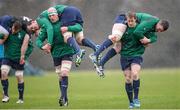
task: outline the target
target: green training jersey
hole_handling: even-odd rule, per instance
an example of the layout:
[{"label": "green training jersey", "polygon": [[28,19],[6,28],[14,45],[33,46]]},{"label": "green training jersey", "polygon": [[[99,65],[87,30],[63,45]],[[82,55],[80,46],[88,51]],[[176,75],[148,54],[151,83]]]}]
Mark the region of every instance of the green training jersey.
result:
[{"label": "green training jersey", "polygon": [[[138,25],[134,31],[134,36],[138,38],[136,39],[140,39],[139,40],[143,38],[146,33],[151,32],[155,32],[155,28],[156,24],[160,21],[160,19],[154,16],[144,13],[136,13],[137,18],[140,24]],[[150,42],[155,42],[153,41],[152,41]]]},{"label": "green training jersey", "polygon": [[[61,57],[65,55],[73,55],[75,52],[69,45],[64,42],[64,39],[61,32],[59,30],[61,24],[59,23],[61,22],[57,22],[52,24],[54,32],[54,36],[53,43],[52,47],[51,52],[52,57]],[[40,48],[42,48],[43,44],[43,43],[47,38],[47,34],[45,30],[43,29],[42,29],[39,34],[39,35],[36,40],[36,45]]]},{"label": "green training jersey", "polygon": [[120,51],[121,56],[125,57],[140,56],[144,53],[145,48],[140,42],[140,41],[133,36],[133,33],[137,26],[132,28],[128,27],[126,31],[121,39],[122,46],[121,49],[121,53]]},{"label": "green training jersey", "polygon": [[[139,39],[136,38],[138,37],[134,37],[134,29],[135,31],[138,26],[138,23],[137,26],[132,28],[128,27],[126,31],[121,40],[122,45],[121,52],[120,51],[121,56],[126,57],[142,56],[144,54],[145,50],[145,46],[141,43]],[[145,33],[145,36],[151,40],[151,43],[153,43],[157,41],[157,34],[156,36],[155,32],[149,32]]]},{"label": "green training jersey", "polygon": [[136,17],[138,22],[140,23],[147,20],[156,19],[160,19],[158,17],[150,15],[151,14],[143,13],[136,13]]},{"label": "green training jersey", "polygon": [[[53,39],[54,35],[51,22],[49,19],[48,15],[48,11],[46,10],[42,12],[37,19],[36,19],[38,23],[41,28],[45,28],[47,33],[47,41],[51,46],[53,42]],[[78,32],[82,31],[82,26],[80,24],[76,23],[75,25],[69,26],[68,27],[68,31],[75,32],[75,33]],[[57,5],[53,7],[58,11],[56,12],[60,15],[61,15],[66,7],[68,6],[65,5]],[[59,30],[60,32],[60,27]]]},{"label": "green training jersey", "polygon": [[52,45],[53,41],[53,35],[54,37],[53,33],[54,35],[53,30],[53,28],[50,21],[48,19],[44,18],[37,18],[36,20],[40,28],[44,28],[46,30],[48,38],[47,40],[50,45]]},{"label": "green training jersey", "polygon": [[62,14],[64,10],[67,6],[65,5],[57,5],[53,7],[57,10],[58,15],[59,14]]},{"label": "green training jersey", "polygon": [[[21,55],[21,47],[23,43],[25,35],[26,35],[26,32],[22,30],[21,31],[15,34],[10,34],[8,38],[7,39],[4,44],[5,48],[5,58],[12,59],[10,60],[15,60],[20,59]],[[27,59],[32,52],[33,48],[32,42],[30,41],[27,49],[25,55],[25,59]]]},{"label": "green training jersey", "polygon": [[[82,31],[83,28],[82,25],[81,25],[78,23],[74,24],[76,25],[68,26],[68,31],[77,33],[78,32]],[[68,6],[64,5],[57,5],[53,7],[56,9],[59,16],[63,13],[64,9]],[[49,21],[50,21],[48,15],[48,11],[46,10],[42,12],[39,16],[39,18],[45,18]]]}]

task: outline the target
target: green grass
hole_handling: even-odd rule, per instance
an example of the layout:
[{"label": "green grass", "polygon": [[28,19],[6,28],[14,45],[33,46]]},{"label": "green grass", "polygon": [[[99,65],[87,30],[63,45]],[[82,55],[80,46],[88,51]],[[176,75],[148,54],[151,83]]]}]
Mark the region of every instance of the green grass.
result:
[{"label": "green grass", "polygon": [[[106,72],[106,76],[104,79],[100,78],[96,75],[95,71],[75,71],[71,72],[70,78],[69,88],[68,93],[69,91],[69,104],[68,109],[119,109],[124,108],[125,110],[128,106],[128,101],[126,93],[124,87],[124,77],[121,70],[110,70]],[[143,70],[141,73],[141,80],[140,97],[142,108],[150,109],[167,109],[169,108],[180,109],[180,69],[150,69],[148,70]],[[15,103],[17,99],[18,95],[16,83],[16,77],[10,77],[9,79],[10,85],[9,89],[10,101],[9,103],[4,103],[0,102],[0,109],[4,108],[15,109],[20,109],[25,108],[23,109],[36,108],[36,109],[43,108],[54,109],[61,108],[61,109],[65,107],[59,107],[58,102],[59,92],[58,79],[55,73],[51,72],[51,74],[47,74],[41,77],[35,77],[25,76],[25,103],[20,105]],[[2,86],[0,86],[1,90],[2,92]]]}]

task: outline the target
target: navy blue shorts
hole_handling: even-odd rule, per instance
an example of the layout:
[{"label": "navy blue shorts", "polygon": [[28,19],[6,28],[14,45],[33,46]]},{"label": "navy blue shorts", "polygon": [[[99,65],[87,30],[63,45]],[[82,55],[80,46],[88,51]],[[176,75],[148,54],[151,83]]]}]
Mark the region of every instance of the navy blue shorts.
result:
[{"label": "navy blue shorts", "polygon": [[121,63],[121,67],[123,71],[130,67],[131,65],[131,64],[135,63],[133,64],[137,64],[141,65],[143,61],[143,58],[141,56],[138,56],[134,57],[121,57],[120,61]]},{"label": "navy blue shorts", "polygon": [[67,26],[76,25],[74,24],[78,23],[83,26],[83,19],[81,15],[80,10],[78,8],[71,6],[67,6],[69,7],[66,7],[61,15],[61,19],[60,17],[62,25],[63,26]]},{"label": "navy blue shorts", "polygon": [[24,64],[21,65],[19,62],[20,60],[19,59],[15,60],[11,60],[11,59],[4,58],[2,61],[2,65],[6,65],[10,66],[14,69],[17,70],[24,70]]},{"label": "navy blue shorts", "polygon": [[73,58],[72,55],[64,55],[66,56],[58,57],[53,57],[54,65],[54,66],[58,66],[61,65],[61,64],[63,60],[72,61]]},{"label": "navy blue shorts", "polygon": [[116,17],[114,22],[117,23],[121,23],[126,25],[127,23],[126,15],[125,14],[121,14]]}]

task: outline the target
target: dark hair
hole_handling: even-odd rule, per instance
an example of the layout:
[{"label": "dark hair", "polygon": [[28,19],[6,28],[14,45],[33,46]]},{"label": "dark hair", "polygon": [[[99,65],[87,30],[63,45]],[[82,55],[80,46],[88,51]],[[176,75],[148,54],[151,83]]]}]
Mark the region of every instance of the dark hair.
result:
[{"label": "dark hair", "polygon": [[32,20],[30,20],[27,22],[27,26],[31,25],[33,23],[31,22],[35,20],[30,19]]},{"label": "dark hair", "polygon": [[160,24],[163,26],[164,31],[166,31],[169,27],[169,22],[166,20],[161,20]]},{"label": "dark hair", "polygon": [[22,29],[22,25],[21,21],[17,19],[18,20],[15,20],[13,24],[15,31],[21,30]]},{"label": "dark hair", "polygon": [[27,27],[31,25],[33,21],[36,21],[34,19],[30,19],[27,23],[26,21],[26,31],[29,35],[33,36],[32,35],[36,33],[34,32],[30,30],[29,31]]}]

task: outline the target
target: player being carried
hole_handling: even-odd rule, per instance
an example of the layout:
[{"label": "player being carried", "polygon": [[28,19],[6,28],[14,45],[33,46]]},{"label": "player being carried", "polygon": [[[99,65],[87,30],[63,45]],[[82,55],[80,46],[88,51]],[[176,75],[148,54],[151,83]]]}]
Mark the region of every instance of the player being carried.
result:
[{"label": "player being carried", "polygon": [[[29,25],[29,28],[32,30],[38,30],[38,24],[39,19],[45,19],[51,22],[52,24],[53,22],[54,21],[50,21],[50,17],[58,16],[58,17],[61,22],[61,27],[60,29],[62,33],[64,38],[64,42],[65,42],[72,47],[73,47],[77,54],[75,63],[77,67],[78,66],[79,66],[85,53],[85,50],[81,50],[78,44],[80,44],[80,45],[92,48],[95,52],[96,51],[98,46],[93,42],[89,39],[84,37],[83,30],[83,19],[81,15],[80,10],[75,7],[62,5],[57,5],[53,7],[51,7],[47,10],[43,11],[40,15],[37,20],[32,21],[31,25]],[[75,35],[75,38],[72,36]],[[77,31],[72,31],[75,30]],[[50,44],[49,47],[50,49]],[[77,43],[76,41],[77,39]]]},{"label": "player being carried", "polygon": [[[127,21],[133,21],[129,18],[133,15],[132,13],[134,12],[129,12],[125,14],[121,14],[116,17],[115,22],[112,29],[112,33],[113,34],[109,35],[108,39],[105,40],[100,47],[96,52],[91,54],[90,57],[96,68],[97,73],[101,76],[104,76],[104,64],[110,59],[114,56],[121,51],[121,39],[124,34],[129,27],[133,27],[133,22],[132,24],[129,22],[129,25]],[[142,32],[138,31],[138,29],[132,33],[136,36],[140,36],[141,38],[141,43],[145,44],[154,42],[158,39],[156,37],[148,39],[145,36],[144,38],[144,33],[151,32],[159,32],[163,31],[163,27],[164,25],[168,25],[168,22],[165,20],[158,20],[160,19],[156,17],[146,13],[135,13],[134,16],[135,14],[136,21],[139,25],[140,29],[146,29]],[[98,60],[98,56],[106,49],[112,45],[113,44],[114,44],[113,48],[110,49],[105,56],[103,56],[101,60]],[[156,20],[156,22],[155,22],[151,20]]]}]

